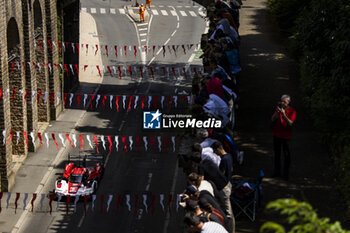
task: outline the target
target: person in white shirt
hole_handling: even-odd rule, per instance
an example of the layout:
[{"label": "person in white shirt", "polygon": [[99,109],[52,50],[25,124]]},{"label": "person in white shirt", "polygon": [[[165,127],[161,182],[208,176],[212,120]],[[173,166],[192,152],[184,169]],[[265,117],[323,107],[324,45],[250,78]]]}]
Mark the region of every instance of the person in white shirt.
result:
[{"label": "person in white shirt", "polygon": [[192,147],[192,152],[197,152],[201,153],[201,159],[204,160],[209,160],[213,162],[217,167],[219,167],[221,160],[220,156],[216,155],[211,147],[202,148],[200,144],[198,143],[194,143]]}]

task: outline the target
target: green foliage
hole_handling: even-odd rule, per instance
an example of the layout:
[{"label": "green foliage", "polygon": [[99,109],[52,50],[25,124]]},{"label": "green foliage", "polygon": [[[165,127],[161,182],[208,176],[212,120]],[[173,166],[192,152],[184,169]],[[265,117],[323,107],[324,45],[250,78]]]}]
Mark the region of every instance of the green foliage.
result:
[{"label": "green foliage", "polygon": [[304,102],[312,117],[317,130],[322,133],[324,141],[331,149],[337,157],[336,161],[338,166],[339,188],[343,194],[350,210],[350,150],[348,146],[350,143],[350,26],[350,1],[346,0],[319,0],[315,1],[307,0],[303,3],[298,0],[268,0],[269,11],[283,31],[287,31],[289,38],[289,48],[298,60],[300,69],[301,79],[301,87],[303,91]]},{"label": "green foliage", "polygon": [[344,230],[341,226],[339,222],[329,223],[329,218],[319,218],[316,212],[309,203],[304,202],[300,202],[294,199],[279,199],[269,203],[266,208],[269,210],[277,211],[281,214],[287,216],[286,219],[290,229],[289,231],[286,231],[284,227],[278,223],[272,222],[268,222],[264,223],[260,229],[260,233],[286,233],[284,232],[293,233],[350,233],[350,231]]},{"label": "green foliage", "polygon": [[298,16],[299,12],[305,7],[307,6],[310,0],[268,0],[268,7],[270,14],[274,20],[278,25],[282,31],[283,32],[285,32],[289,34],[291,30],[294,26],[294,22]]}]

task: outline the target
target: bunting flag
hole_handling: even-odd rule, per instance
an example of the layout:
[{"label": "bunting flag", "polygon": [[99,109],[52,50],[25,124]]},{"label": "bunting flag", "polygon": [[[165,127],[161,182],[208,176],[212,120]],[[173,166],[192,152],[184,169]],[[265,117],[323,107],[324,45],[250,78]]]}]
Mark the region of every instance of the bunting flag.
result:
[{"label": "bunting flag", "polygon": [[86,217],[86,206],[88,199],[88,195],[84,195],[84,205],[83,203],[84,214]]},{"label": "bunting flag", "polygon": [[[61,141],[61,146],[65,148],[65,140],[66,138],[69,144],[72,148],[79,148],[80,151],[83,151],[85,142],[84,138],[85,136],[91,149],[93,148],[91,137],[92,136],[96,147],[96,152],[99,153],[99,144],[98,139],[100,138],[103,149],[106,151],[108,150],[108,154],[111,154],[113,145],[112,135],[88,135],[79,134],[79,135],[72,133],[71,135],[67,133],[57,133],[52,132],[51,136],[56,147],[58,151],[60,148],[57,141],[56,136],[58,134]],[[169,136],[153,136],[149,136],[151,148],[155,153],[156,145],[158,149],[157,151],[167,153],[169,145]],[[120,136],[123,144],[123,149],[125,152],[132,151],[134,147],[134,137],[135,137],[137,145],[137,150],[139,153],[141,146],[141,137],[137,135],[136,136]],[[8,144],[12,138],[13,132],[12,130],[9,131],[9,135],[6,139],[7,131],[5,130],[2,131],[3,137],[3,143]],[[23,132],[23,138],[20,137],[21,133],[22,132],[18,131],[16,133],[17,141],[22,140],[27,143],[27,132]],[[148,145],[149,141],[147,136],[143,136],[142,139],[144,146],[145,151],[148,151]],[[37,133],[36,135],[40,141],[41,149],[44,149],[43,135],[41,133]],[[44,133],[45,140],[46,144],[46,148],[50,148],[50,141],[48,133]],[[119,141],[119,136],[114,134],[114,140],[116,144],[116,151],[118,151]],[[173,151],[175,152],[175,136],[171,136],[171,139],[173,147]],[[34,132],[29,132],[33,143],[34,143],[36,138],[35,137]],[[106,147],[108,142],[108,148]],[[181,139],[178,140],[181,142]]]},{"label": "bunting flag", "polygon": [[31,202],[31,208],[32,206],[31,212],[33,212],[34,206],[34,201],[36,200],[37,196],[36,192],[35,194],[34,192],[33,195]]},{"label": "bunting flag", "polygon": [[110,205],[111,201],[112,203],[113,195],[110,194],[108,197],[107,206],[107,212],[109,212]]},{"label": "bunting flag", "polygon": [[[23,200],[23,209],[24,211],[26,207],[26,203],[28,198],[28,193],[25,193],[25,196]],[[0,204],[0,213],[1,211],[1,203]],[[1,197],[0,197],[0,201],[1,201]],[[1,192],[0,195],[1,196]]]},{"label": "bunting flag", "polygon": [[49,204],[50,212],[49,210],[51,216],[52,212],[52,202],[54,198],[54,194],[52,192],[49,196],[50,199]]},{"label": "bunting flag", "polygon": [[103,214],[103,210],[104,196],[102,193],[100,196],[100,202],[101,202],[100,206],[100,210],[101,216]]},{"label": "bunting flag", "polygon": [[168,197],[168,207],[169,213],[171,216],[171,206],[172,198],[173,198],[172,194],[169,194]]},{"label": "bunting flag", "polygon": [[66,198],[66,215],[68,215],[69,209],[69,204],[71,200],[71,196],[69,195],[67,195]]},{"label": "bunting flag", "polygon": [[125,195],[126,199],[126,204],[130,213],[131,210],[130,199],[130,195],[128,194]]},{"label": "bunting flag", "polygon": [[8,192],[8,196],[6,201],[7,205],[6,203],[6,209],[8,209],[9,203],[9,201],[11,197],[11,192]]},{"label": "bunting flag", "polygon": [[117,199],[116,208],[116,216],[118,214],[119,210],[120,203],[122,199],[122,195],[120,194],[119,194]]},{"label": "bunting flag", "polygon": [[143,202],[145,209],[146,213],[148,213],[147,197],[147,195],[145,194],[143,194]]},{"label": "bunting flag", "polygon": [[135,194],[134,197],[134,214],[136,215],[137,214],[137,210],[138,198],[138,194]]},{"label": "bunting flag", "polygon": [[154,194],[152,194],[151,204],[150,202],[152,217],[154,215],[154,211],[155,209],[154,204],[156,199],[156,195]]},{"label": "bunting flag", "polygon": [[125,136],[122,136],[122,141],[124,145],[124,148],[125,152],[128,152],[127,149],[126,139]]},{"label": "bunting flag", "polygon": [[69,136],[69,134],[64,135],[66,136],[66,138],[68,141],[71,147],[74,148],[74,146],[72,144],[71,140]]},{"label": "bunting flag", "polygon": [[17,192],[16,194],[15,203],[15,213],[16,215],[17,206],[18,208],[18,203],[17,203],[20,197],[20,193]]}]

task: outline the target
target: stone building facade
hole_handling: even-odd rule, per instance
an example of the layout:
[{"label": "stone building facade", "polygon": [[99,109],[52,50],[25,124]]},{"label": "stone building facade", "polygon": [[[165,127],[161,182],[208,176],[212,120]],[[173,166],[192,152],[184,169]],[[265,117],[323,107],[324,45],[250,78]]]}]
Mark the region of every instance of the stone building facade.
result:
[{"label": "stone building facade", "polygon": [[[39,145],[37,133],[43,133],[51,120],[55,120],[63,109],[61,101],[52,103],[49,99],[53,92],[55,96],[63,91],[64,74],[60,69],[56,69],[53,64],[63,63],[64,57],[60,53],[57,44],[53,47],[53,43],[64,39],[64,8],[75,1],[57,0],[0,0],[0,57],[1,61],[0,70],[0,121],[0,130],[4,135],[0,135],[0,191],[9,191],[13,185],[16,172],[30,151],[35,151]],[[36,138],[35,145],[28,143],[28,148],[25,143],[23,132],[33,132]],[[20,132],[21,140],[17,141],[16,132]],[[43,64],[39,70],[36,64]],[[37,99],[38,92],[42,97]],[[14,136],[10,139],[11,131]]]}]

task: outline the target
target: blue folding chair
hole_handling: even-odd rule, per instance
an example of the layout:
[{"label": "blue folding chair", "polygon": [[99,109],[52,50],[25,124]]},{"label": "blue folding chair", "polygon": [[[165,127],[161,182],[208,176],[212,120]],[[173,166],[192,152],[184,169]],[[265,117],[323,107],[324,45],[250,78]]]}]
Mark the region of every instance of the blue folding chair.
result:
[{"label": "blue folding chair", "polygon": [[238,182],[236,186],[233,190],[230,198],[232,203],[237,206],[237,210],[234,214],[235,218],[236,218],[242,214],[245,214],[253,223],[256,218],[256,212],[262,198],[262,181],[265,173],[261,170],[259,176],[254,183],[250,183],[242,181]]}]

